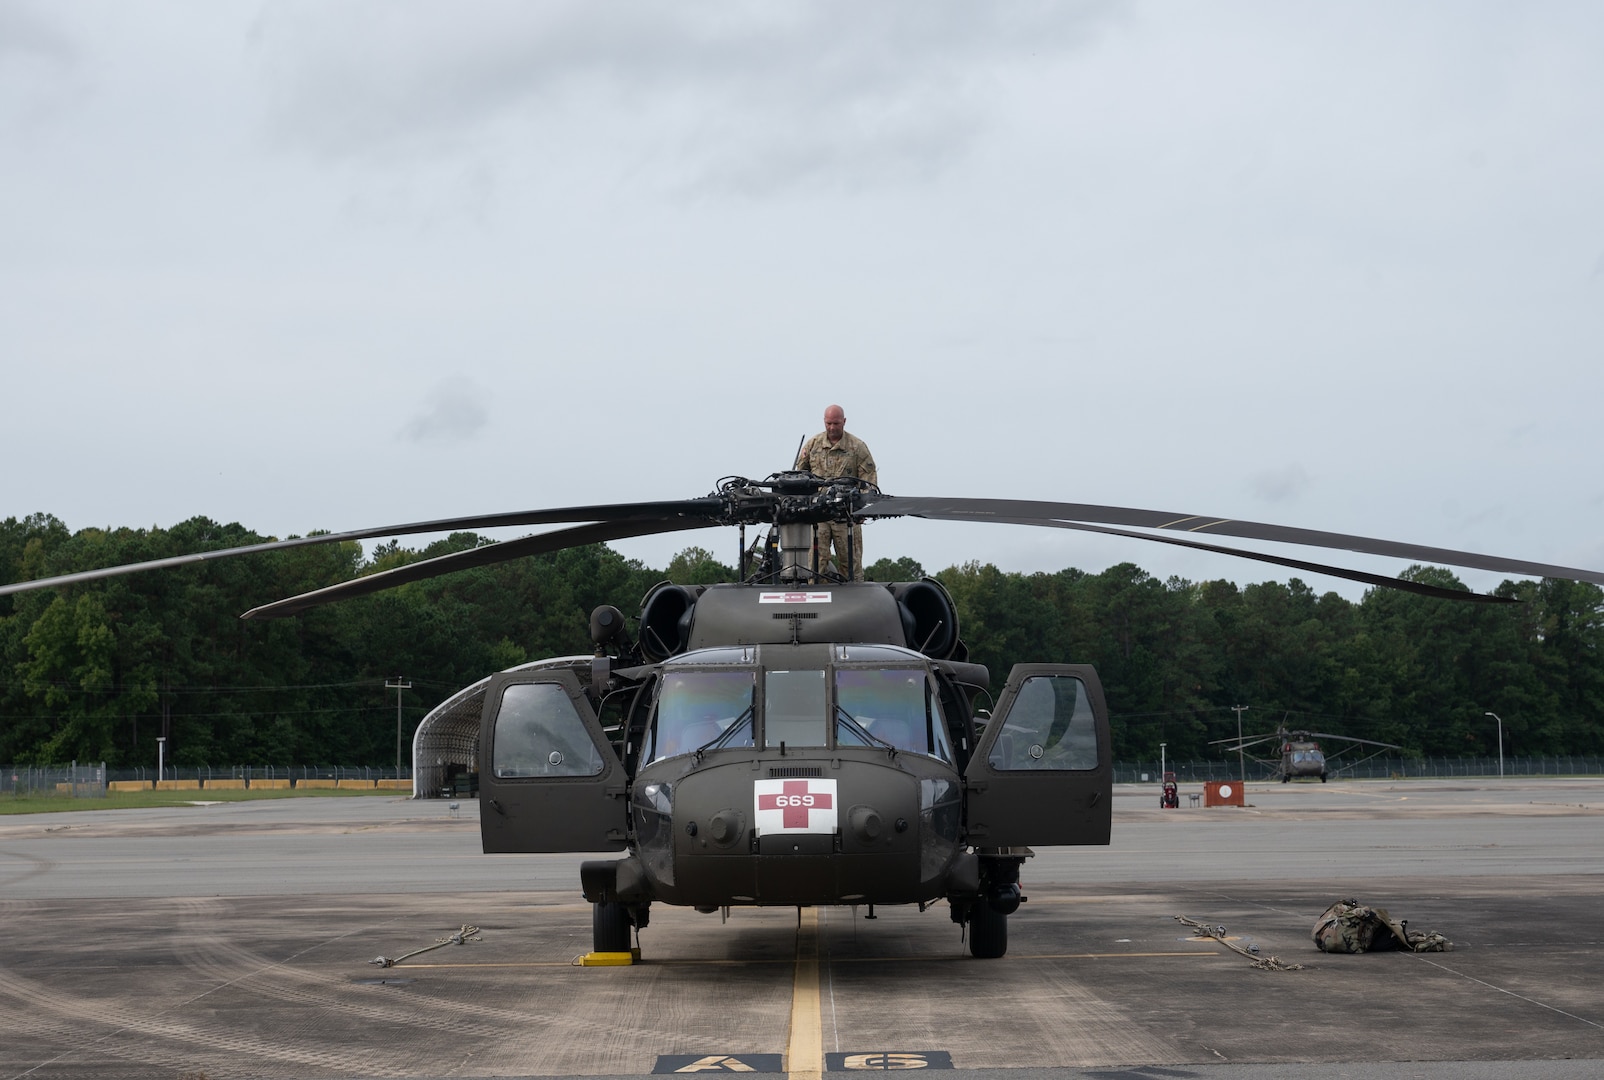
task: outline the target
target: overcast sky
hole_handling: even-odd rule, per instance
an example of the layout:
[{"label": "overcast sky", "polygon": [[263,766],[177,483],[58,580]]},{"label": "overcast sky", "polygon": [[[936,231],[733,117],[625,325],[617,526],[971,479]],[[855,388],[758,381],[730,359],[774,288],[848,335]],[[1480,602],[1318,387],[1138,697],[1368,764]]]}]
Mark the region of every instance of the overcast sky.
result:
[{"label": "overcast sky", "polygon": [[[0,518],[48,511],[71,526],[168,526],[198,514],[278,536],[531,507],[701,496],[722,476],[780,470],[832,401],[871,446],[889,494],[1036,497],[1239,517],[1604,569],[1604,6],[1597,3],[662,2],[0,2]],[[911,555],[932,570],[974,558],[1024,572],[1134,561],[1157,575],[1264,581],[1272,567],[1152,545],[1020,527],[898,522],[870,526],[867,556]],[[734,562],[734,530],[619,544],[657,567],[690,542]],[[1392,575],[1400,564],[1343,556],[1331,560]],[[1500,576],[1466,572],[1461,579],[1484,591]],[[1304,575],[1318,590],[1359,588]]]}]

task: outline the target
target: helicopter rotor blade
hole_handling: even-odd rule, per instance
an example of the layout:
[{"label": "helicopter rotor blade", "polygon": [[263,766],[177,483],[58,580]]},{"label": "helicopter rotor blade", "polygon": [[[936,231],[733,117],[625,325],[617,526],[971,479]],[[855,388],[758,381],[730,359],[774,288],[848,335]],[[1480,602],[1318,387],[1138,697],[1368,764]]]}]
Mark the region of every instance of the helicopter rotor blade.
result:
[{"label": "helicopter rotor blade", "polygon": [[689,521],[678,517],[655,518],[594,523],[491,544],[410,564],[256,607],[242,614],[241,619],[280,618],[330,603],[375,593],[405,584],[467,569],[495,564],[527,556],[613,540],[715,526],[717,521]]},{"label": "helicopter rotor blade", "polygon": [[1231,744],[1225,747],[1226,750],[1244,750],[1248,747],[1275,740],[1279,736],[1271,735],[1255,737],[1250,736],[1245,740],[1239,740],[1234,738],[1210,741],[1209,745]]},{"label": "helicopter rotor blade", "polygon": [[1329,733],[1324,733],[1312,732],[1299,732],[1295,734],[1316,738],[1341,740],[1346,742],[1376,746],[1388,749],[1402,749],[1399,745]]},{"label": "helicopter rotor blade", "polygon": [[[1523,575],[1565,578],[1604,585],[1602,572],[1340,534],[1250,522],[1099,505],[1024,500],[896,497],[872,491],[859,495],[853,511],[838,493],[797,482],[797,474],[777,474],[769,483],[726,478],[718,493],[696,499],[599,505],[449,518],[265,542],[0,585],[0,596],[255,553],[381,537],[499,527],[583,522],[591,524],[551,535],[572,537],[567,543],[578,544],[715,525],[772,521],[787,514],[795,521],[841,520],[842,513],[862,518],[911,516],[934,520],[981,521],[1070,529],[1158,542],[1233,556],[1438,598],[1481,603],[1509,603],[1515,600],[1438,586],[1156,533],[1181,531],[1342,550]],[[532,538],[530,552],[556,549]],[[1126,526],[1154,531],[1133,532],[1111,526]]]},{"label": "helicopter rotor blade", "polygon": [[[1003,521],[1019,524],[1051,525],[1065,521],[1239,537],[1244,539],[1338,550],[1527,576],[1564,578],[1604,585],[1604,572],[1485,555],[1477,553],[1241,520],[1097,505],[1026,500],[867,496],[857,515],[861,517],[909,516],[940,520]],[[1239,549],[1213,549],[1243,557],[1254,557]],[[1156,540],[1160,537],[1139,533],[1130,535]],[[1397,587],[1397,579],[1385,579],[1390,587]]]},{"label": "helicopter rotor blade", "polygon": [[[1385,753],[1385,749],[1378,749],[1363,757],[1351,762],[1341,763],[1337,766],[1338,770],[1342,772],[1348,772],[1354,769],[1359,765],[1363,764]],[[1335,755],[1327,755],[1328,764],[1334,760]]]},{"label": "helicopter rotor blade", "polygon": [[1159,536],[1072,521],[996,516],[985,519],[993,522],[1069,529],[1151,541],[1230,555],[1336,577],[1385,588],[1390,588],[1436,598],[1475,603],[1494,604],[1519,603],[1516,598],[1477,593],[1467,590],[1454,590],[1401,578],[1395,578],[1339,567],[1173,537]]},{"label": "helicopter rotor blade", "polygon": [[75,584],[145,571],[190,565],[213,560],[299,547],[423,533],[446,533],[475,529],[580,522],[602,522],[677,517],[691,520],[714,517],[724,508],[724,502],[716,496],[696,499],[575,507],[449,518],[333,533],[327,533],[200,552],[0,585],[0,596],[46,588]]}]

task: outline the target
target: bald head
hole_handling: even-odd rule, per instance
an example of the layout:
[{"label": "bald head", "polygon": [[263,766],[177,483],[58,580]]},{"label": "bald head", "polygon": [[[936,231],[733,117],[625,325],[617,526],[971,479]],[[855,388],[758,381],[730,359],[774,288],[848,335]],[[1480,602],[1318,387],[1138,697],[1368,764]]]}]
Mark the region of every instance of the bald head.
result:
[{"label": "bald head", "polygon": [[832,404],[826,408],[823,419],[826,436],[832,444],[839,442],[844,434],[844,424],[845,420],[844,411],[839,405]]}]

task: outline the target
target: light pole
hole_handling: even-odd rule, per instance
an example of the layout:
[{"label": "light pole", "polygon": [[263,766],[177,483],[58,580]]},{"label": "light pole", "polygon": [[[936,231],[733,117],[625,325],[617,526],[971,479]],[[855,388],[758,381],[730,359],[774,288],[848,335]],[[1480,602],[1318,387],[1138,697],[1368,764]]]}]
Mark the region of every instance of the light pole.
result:
[{"label": "light pole", "polygon": [[1497,723],[1498,737],[1499,761],[1499,777],[1504,777],[1504,762],[1501,729],[1501,719],[1495,712],[1487,711],[1485,715],[1493,717]]},{"label": "light pole", "polygon": [[402,727],[402,691],[411,687],[411,683],[399,675],[394,682],[387,681],[384,687],[396,689],[397,693],[397,732],[396,763],[397,779],[401,779],[402,747],[403,740]]},{"label": "light pole", "polygon": [[164,746],[166,739],[165,737],[157,737],[158,747],[158,787],[164,778],[163,774],[164,768]]},{"label": "light pole", "polygon": [[1162,783],[1167,770],[1166,763],[1166,751],[1167,743],[1161,741],[1161,770],[1160,781]]},{"label": "light pole", "polygon": [[1238,730],[1239,758],[1240,780],[1242,787],[1245,793],[1245,761],[1241,720],[1241,713],[1247,710],[1251,707],[1238,705],[1231,708],[1236,714]]}]

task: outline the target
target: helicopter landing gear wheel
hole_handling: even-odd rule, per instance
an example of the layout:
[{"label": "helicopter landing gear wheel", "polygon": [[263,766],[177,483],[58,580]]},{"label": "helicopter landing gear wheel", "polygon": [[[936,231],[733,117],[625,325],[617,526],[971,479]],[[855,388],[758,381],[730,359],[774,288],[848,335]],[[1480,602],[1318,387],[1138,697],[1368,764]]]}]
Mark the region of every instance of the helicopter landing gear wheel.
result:
[{"label": "helicopter landing gear wheel", "polygon": [[1323,784],[1327,782],[1327,774],[1323,772],[1320,775],[1320,780]]},{"label": "helicopter landing gear wheel", "polygon": [[977,959],[999,958],[1006,954],[1007,946],[1007,915],[997,912],[986,901],[982,900],[973,905],[970,912],[969,929],[970,954]]},{"label": "helicopter landing gear wheel", "polygon": [[593,905],[593,952],[628,952],[632,949],[631,938],[632,924],[629,911],[625,904],[613,902],[598,902]]}]

